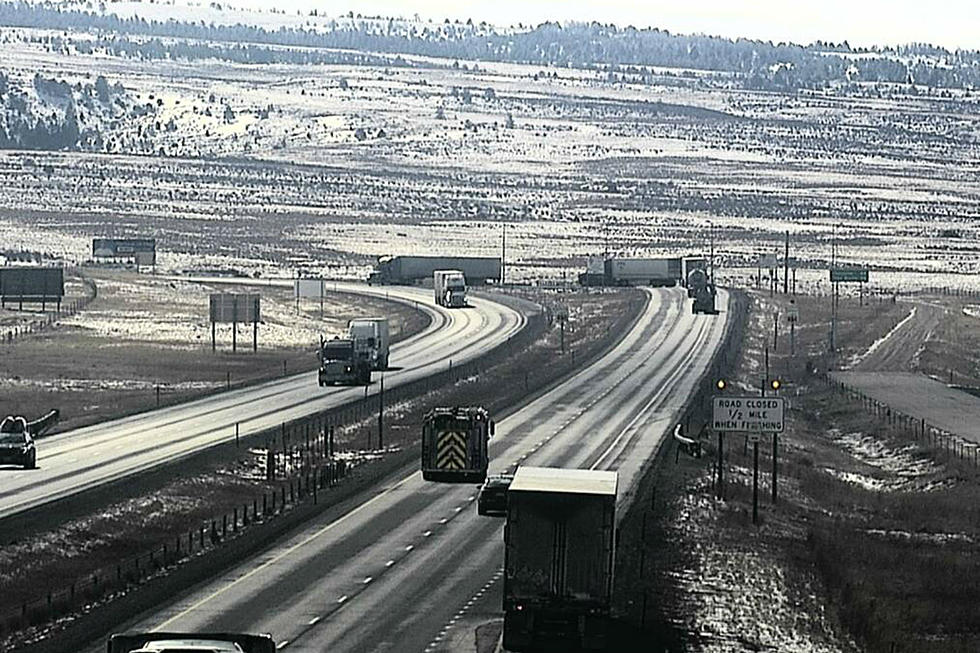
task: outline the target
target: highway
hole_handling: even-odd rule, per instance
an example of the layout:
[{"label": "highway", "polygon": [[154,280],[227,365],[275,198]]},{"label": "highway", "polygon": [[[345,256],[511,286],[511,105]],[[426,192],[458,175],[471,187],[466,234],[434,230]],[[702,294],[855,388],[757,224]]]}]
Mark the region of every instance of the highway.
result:
[{"label": "highway", "polygon": [[[449,651],[449,641],[473,641],[472,633],[457,633],[461,617],[499,576],[503,553],[501,520],[476,515],[476,486],[425,483],[417,470],[389,480],[368,497],[312,522],[260,555],[196,589],[128,628],[133,630],[270,632],[281,650],[310,652]],[[512,469],[516,463],[619,470],[620,503],[635,491],[644,463],[669,434],[678,413],[723,337],[728,295],[719,291],[720,316],[692,315],[684,289],[648,290],[650,300],[640,320],[607,355],[499,422],[491,446],[491,473]]]},{"label": "highway", "polygon": [[[364,394],[364,387],[320,388],[315,370],[205,398],[55,435],[38,441],[38,470],[0,470],[0,519],[36,507],[87,488],[165,464],[212,445],[234,439],[236,422],[242,436],[276,426],[283,422],[345,403]],[[402,287],[374,288],[359,284],[337,283],[336,290],[368,294],[414,303],[433,317],[426,330],[392,347],[391,367],[399,368],[385,373],[385,386],[390,388],[446,368],[449,360],[459,364],[485,353],[521,330],[527,320],[521,312],[488,299],[470,298],[473,308],[449,310],[434,306],[430,290]]]}]

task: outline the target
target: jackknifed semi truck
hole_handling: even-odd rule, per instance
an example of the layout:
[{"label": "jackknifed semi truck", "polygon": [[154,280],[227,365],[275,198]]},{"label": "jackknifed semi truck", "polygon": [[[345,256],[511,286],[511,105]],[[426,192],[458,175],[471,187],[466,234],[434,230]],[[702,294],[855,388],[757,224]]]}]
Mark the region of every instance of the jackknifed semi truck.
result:
[{"label": "jackknifed semi truck", "polygon": [[501,261],[500,257],[426,256],[396,256],[380,258],[376,268],[367,278],[368,284],[418,284],[432,278],[435,270],[457,270],[463,273],[471,285],[479,285],[491,282],[499,283],[501,276]]},{"label": "jackknifed semi truck", "polygon": [[465,307],[467,303],[466,298],[466,283],[464,274],[458,270],[436,270],[433,274],[434,301],[437,305],[448,308]]},{"label": "jackknifed semi truck", "polygon": [[459,482],[483,482],[486,478],[488,463],[488,442],[494,431],[494,423],[485,409],[481,407],[435,407],[423,417],[422,434],[421,467],[423,478],[428,481]]},{"label": "jackknifed semi truck", "polygon": [[505,548],[503,603],[504,612],[503,647],[510,651],[526,651],[561,645],[565,649],[600,650],[605,648],[612,600],[615,544],[615,511],[618,477],[616,472],[522,466],[518,468],[507,492],[507,518],[504,532]]},{"label": "jackknifed semi truck", "polygon": [[356,385],[368,385],[371,381],[371,363],[365,358],[358,355],[356,341],[349,338],[325,340],[321,337],[318,353],[319,364],[318,381],[320,386],[337,384]]}]

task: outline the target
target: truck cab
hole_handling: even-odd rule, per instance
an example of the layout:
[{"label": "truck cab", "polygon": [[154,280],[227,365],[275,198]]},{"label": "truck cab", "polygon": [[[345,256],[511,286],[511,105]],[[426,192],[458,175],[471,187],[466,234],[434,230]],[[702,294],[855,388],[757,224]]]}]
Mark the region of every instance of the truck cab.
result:
[{"label": "truck cab", "polygon": [[331,340],[321,340],[318,356],[320,362],[318,376],[318,381],[320,386],[336,384],[365,385],[369,384],[371,380],[371,368],[369,363],[358,357],[354,340],[335,338]]},{"label": "truck cab", "polygon": [[438,305],[449,308],[466,307],[466,283],[464,273],[458,270],[436,270],[433,275],[434,300]]}]

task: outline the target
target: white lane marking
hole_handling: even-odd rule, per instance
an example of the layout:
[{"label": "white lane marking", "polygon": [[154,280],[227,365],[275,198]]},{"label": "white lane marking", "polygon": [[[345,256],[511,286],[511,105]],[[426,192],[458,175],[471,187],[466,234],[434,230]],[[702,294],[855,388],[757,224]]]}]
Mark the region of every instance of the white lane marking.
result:
[{"label": "white lane marking", "polygon": [[289,640],[284,640],[276,645],[276,649],[279,650],[286,647],[289,643]]},{"label": "white lane marking", "polygon": [[317,624],[321,619],[321,617],[316,617],[311,620],[308,623],[309,626],[313,626]]},{"label": "white lane marking", "polygon": [[430,531],[425,531],[423,534],[424,537],[428,537],[430,536],[432,532]]},{"label": "white lane marking", "polygon": [[386,562],[386,567],[390,567],[394,565],[396,563],[395,560],[390,560]]},{"label": "white lane marking", "polygon": [[[233,587],[255,575],[270,566],[277,563],[317,538],[353,517],[415,477],[415,473],[408,476],[372,499],[362,504],[286,550],[263,563],[254,569],[214,592],[151,630],[152,633],[164,630],[167,626],[223,594]],[[348,596],[344,596],[340,602],[346,600]]]},{"label": "white lane marking", "polygon": [[370,583],[373,581],[373,577],[366,577],[362,582],[362,584],[366,584],[365,585]]},{"label": "white lane marking", "polygon": [[414,548],[414,545],[409,545],[405,547],[405,551],[407,552],[411,552]]},{"label": "white lane marking", "polygon": [[[617,446],[627,432],[633,428],[639,420],[648,418],[647,413],[652,406],[661,399],[666,392],[673,388],[673,382],[676,377],[688,370],[683,365],[679,365],[662,385],[660,389],[640,410],[636,412],[632,420],[623,428],[610,445],[590,467],[589,469],[596,469]],[[701,330],[695,338],[696,343],[699,341],[704,329],[702,324]]]},{"label": "white lane marking", "polygon": [[439,521],[440,524],[445,525],[448,521],[448,519],[444,518]]},{"label": "white lane marking", "polygon": [[348,595],[344,595],[338,599],[337,603],[340,604],[341,604],[348,600]]}]

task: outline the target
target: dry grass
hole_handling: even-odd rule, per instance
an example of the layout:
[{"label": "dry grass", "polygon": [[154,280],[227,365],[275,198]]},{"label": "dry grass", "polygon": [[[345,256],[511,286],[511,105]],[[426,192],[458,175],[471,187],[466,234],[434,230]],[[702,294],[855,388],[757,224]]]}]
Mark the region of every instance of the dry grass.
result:
[{"label": "dry grass", "polygon": [[[121,558],[159,548],[163,543],[172,542],[175,533],[187,534],[213,518],[226,514],[279,485],[265,481],[258,470],[255,454],[244,454],[236,461],[191,472],[148,493],[120,500],[112,505],[94,508],[93,514],[67,522],[53,532],[39,534],[18,542],[5,542],[0,555],[0,616],[18,608],[22,602],[37,601],[50,589],[61,589],[73,579],[83,579],[118,562]],[[493,414],[519,402],[525,396],[551,384],[615,342],[644,305],[639,291],[627,290],[566,295],[572,321],[566,327],[566,356],[559,355],[559,325],[551,325],[535,342],[481,372],[480,377],[470,377],[389,408],[386,417],[386,453],[417,446],[421,415],[431,405],[486,405]],[[337,430],[336,448],[361,458],[376,457],[380,452],[360,451],[376,443],[376,416]],[[524,293],[527,297],[547,304],[554,300],[554,294]]]},{"label": "dry grass", "polygon": [[370,315],[388,315],[395,341],[422,330],[428,323],[427,316],[401,303],[329,292],[321,321],[318,302],[304,300],[297,313],[290,288],[226,287],[221,292],[260,292],[264,322],[259,329],[259,351],[252,353],[252,328],[240,326],[237,355],[231,352],[230,325],[219,325],[218,350],[212,354],[207,319],[207,293],[215,290],[202,285],[178,283],[131,272],[86,271],[100,288],[98,296],[81,314],[51,329],[0,347],[0,387],[3,391],[2,410],[7,413],[34,415],[50,408],[61,409],[61,431],[157,407],[157,386],[160,390],[160,406],[177,403],[206,393],[261,381],[315,368],[317,363],[314,353],[318,333],[330,334],[342,331],[349,319]]}]

